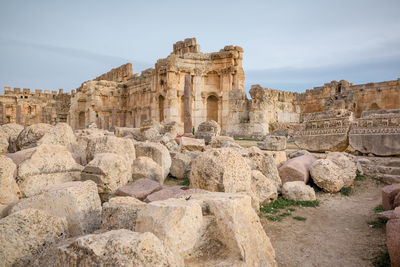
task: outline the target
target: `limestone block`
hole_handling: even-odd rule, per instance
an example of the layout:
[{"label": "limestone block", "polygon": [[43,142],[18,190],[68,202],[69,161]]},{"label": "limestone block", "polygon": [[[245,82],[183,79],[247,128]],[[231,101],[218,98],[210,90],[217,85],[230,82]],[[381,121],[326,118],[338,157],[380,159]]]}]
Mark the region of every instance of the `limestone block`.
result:
[{"label": "limestone block", "polygon": [[70,234],[74,236],[83,234],[90,233],[99,228],[100,224],[101,208],[101,202],[97,190],[96,184],[92,181],[82,182],[78,181],[61,184],[51,185],[44,188],[42,194],[22,199],[18,203],[12,207],[10,214],[27,208],[40,209],[53,216],[65,217],[68,223],[68,227]]},{"label": "limestone block", "polygon": [[294,181],[292,182],[288,182],[283,185],[282,190],[282,194],[285,199],[296,201],[312,201],[316,200],[315,192],[313,188],[307,185],[302,181]]},{"label": "limestone block", "polygon": [[34,124],[29,126],[22,130],[17,138],[16,143],[17,149],[20,150],[34,147],[37,145],[37,141],[38,141],[43,137],[45,133],[53,127],[51,125],[43,123],[37,123],[39,124]]},{"label": "limestone block", "polygon": [[82,166],[76,163],[71,154],[64,146],[43,144],[34,148],[29,149],[21,153],[21,160],[24,160],[18,165],[17,178],[17,182],[22,194],[28,197],[39,194],[44,187],[51,184],[58,184],[73,181],[80,180],[80,174],[83,168]]},{"label": "limestone block", "polygon": [[149,141],[159,135],[160,135],[160,133],[156,128],[152,127],[153,128],[150,128],[146,130],[141,133],[141,140],[139,141]]},{"label": "limestone block", "polygon": [[76,146],[77,141],[72,129],[68,124],[64,123],[58,123],[58,124],[48,130],[43,136],[37,143],[38,145],[43,144],[49,144],[65,146],[68,150],[72,152],[73,151],[73,147]]},{"label": "limestone block", "polygon": [[172,151],[176,152],[179,151],[179,147],[175,140],[170,133],[167,133],[163,135],[159,135],[151,139],[151,142],[154,142],[159,143],[165,146],[168,150],[172,152]]},{"label": "limestone block", "polygon": [[278,151],[285,150],[286,148],[286,137],[284,136],[271,136],[269,135],[265,137],[262,143],[257,143],[257,145],[260,149],[265,150],[274,151]]},{"label": "limestone block", "polygon": [[302,181],[305,183],[309,182],[308,181],[310,176],[309,171],[311,166],[316,160],[315,156],[309,155],[305,155],[297,157],[296,157],[289,160],[282,165],[279,169],[279,175],[281,179],[283,184],[290,181]]},{"label": "limestone block", "polygon": [[164,247],[160,240],[153,233],[138,233],[123,229],[119,229],[97,234],[93,234],[80,237],[73,241],[69,244],[59,247],[55,262],[55,266],[141,266],[145,267],[160,266],[183,267],[183,260],[172,254],[168,248]]},{"label": "limestone block", "polygon": [[164,200],[171,198],[178,198],[178,194],[179,195],[185,190],[189,188],[185,186],[171,186],[155,192],[149,195],[145,198],[144,202],[150,202]]},{"label": "limestone block", "polygon": [[133,231],[135,230],[136,223],[137,217],[138,212],[143,209],[147,204],[135,198],[126,196],[124,197],[112,197],[109,201],[104,203],[102,208],[101,221],[101,228],[109,230],[126,229]]},{"label": "limestone block", "polygon": [[172,161],[170,170],[170,174],[174,177],[180,179],[190,178],[188,177],[190,176],[191,164],[192,160],[191,157],[185,154],[181,153],[174,153],[176,154],[172,157]]},{"label": "limestone block", "polygon": [[10,158],[0,155],[0,218],[4,217],[6,214],[8,206],[13,203],[18,201],[20,193],[20,191],[18,187],[15,179],[16,173],[16,166]]},{"label": "limestone block", "polygon": [[204,139],[205,143],[208,144],[209,144],[213,137],[215,137],[219,135],[221,131],[221,129],[219,125],[216,121],[212,120],[208,120],[210,121],[207,121],[200,123],[195,134],[195,137],[198,139]]},{"label": "limestone block", "polygon": [[184,133],[183,132],[180,128],[178,123],[176,121],[173,121],[169,122],[163,122],[163,128],[161,132],[162,134],[166,134],[166,133],[170,134],[171,137],[174,138],[180,133]]},{"label": "limestone block", "polygon": [[0,154],[3,154],[7,152],[9,147],[8,137],[6,133],[5,132],[1,130],[1,127],[0,129]]},{"label": "limestone block", "polygon": [[382,188],[382,205],[385,211],[386,210],[392,210],[394,207],[394,200],[396,196],[396,195],[400,193],[400,184],[391,184],[393,185],[389,185]]},{"label": "limestone block", "polygon": [[135,181],[139,179],[146,178],[150,179],[157,182],[161,184],[163,184],[165,178],[163,172],[164,174],[164,172],[161,166],[155,162],[152,158],[143,156],[140,156],[133,161],[132,168],[132,180]]},{"label": "limestone block", "polygon": [[275,162],[275,164],[277,167],[278,168],[282,166],[287,160],[286,152],[284,151],[269,151],[263,150],[262,153],[268,155],[272,156]]},{"label": "limestone block", "polygon": [[343,153],[339,152],[329,152],[326,158],[330,160],[338,166],[339,166],[341,172],[341,176],[344,182],[344,187],[348,187],[352,185],[356,176],[357,167],[354,161],[352,160],[347,156]]},{"label": "limestone block", "polygon": [[271,202],[272,201],[276,200],[278,196],[277,188],[272,179],[269,179],[263,175],[260,171],[256,170],[252,170],[251,172],[252,176],[252,189],[259,199],[260,205],[264,205]]},{"label": "limestone block", "polygon": [[12,153],[17,151],[17,147],[16,142],[17,139],[19,134],[21,133],[24,128],[23,126],[15,123],[9,123],[1,126],[0,129],[7,135],[9,144],[8,151]]},{"label": "limestone block", "polygon": [[135,148],[132,142],[128,139],[124,138],[120,138],[113,136],[102,136],[104,137],[99,137],[88,140],[87,149],[86,151],[87,155],[87,162],[89,162],[94,158],[96,154],[101,153],[114,153],[124,157],[129,160],[130,165],[136,157]]},{"label": "limestone block", "polygon": [[332,193],[339,192],[344,186],[344,181],[341,175],[341,171],[340,167],[328,159],[318,159],[311,165],[310,169],[310,173],[313,180],[316,185],[325,191]]},{"label": "limestone block", "polygon": [[139,212],[136,223],[136,232],[151,232],[159,238],[166,247],[170,248],[179,256],[183,257],[189,254],[193,249],[199,237],[202,224],[202,211],[201,207],[198,203],[181,199],[168,199],[168,200],[152,202]]},{"label": "limestone block", "polygon": [[391,219],[387,222],[386,227],[386,234],[388,251],[390,256],[391,266],[400,266],[400,219]]},{"label": "limestone block", "polygon": [[136,198],[140,200],[144,200],[147,196],[162,189],[162,186],[157,182],[153,180],[151,180],[147,178],[142,178],[135,181],[131,184],[128,184],[119,188],[116,193],[116,195],[121,196],[128,196]]},{"label": "limestone block", "polygon": [[135,144],[136,153],[136,157],[148,157],[152,159],[159,165],[160,165],[163,170],[163,175],[164,179],[167,177],[170,171],[171,163],[171,159],[170,154],[167,148],[164,146],[158,143],[149,142],[143,143],[145,142],[142,142]]},{"label": "limestone block", "polygon": [[129,160],[122,156],[118,154],[110,153],[97,153],[92,161],[89,162],[82,171],[81,178],[82,181],[88,180],[92,180],[97,184],[98,188],[98,192],[103,200],[107,200],[118,188],[127,184],[131,179],[131,166]]},{"label": "limestone block", "polygon": [[183,136],[179,138],[179,143],[181,152],[186,151],[203,151],[205,146],[205,144],[204,139],[198,139],[186,137]]},{"label": "limestone block", "polygon": [[208,194],[196,194],[192,196],[190,201],[195,201],[201,205],[203,212],[203,220],[205,224],[202,229],[207,229],[198,243],[196,250],[191,258],[185,260],[190,266],[190,263],[196,264],[201,263],[202,255],[210,250],[215,251],[210,257],[210,262],[203,263],[206,266],[219,266],[218,264],[225,266],[277,266],[275,259],[275,252],[268,237],[265,232],[261,224],[257,213],[252,209],[251,198],[245,195],[213,192]]},{"label": "limestone block", "polygon": [[55,216],[52,216],[41,210],[31,209],[24,209],[8,216],[0,220],[0,266],[30,266],[35,256],[45,249],[51,246],[55,242],[68,236],[68,228],[66,219]]},{"label": "limestone block", "polygon": [[213,148],[219,148],[223,147],[226,143],[230,144],[231,143],[235,143],[234,139],[232,137],[226,136],[214,136],[213,138],[212,136],[210,143],[209,141],[209,145]]}]

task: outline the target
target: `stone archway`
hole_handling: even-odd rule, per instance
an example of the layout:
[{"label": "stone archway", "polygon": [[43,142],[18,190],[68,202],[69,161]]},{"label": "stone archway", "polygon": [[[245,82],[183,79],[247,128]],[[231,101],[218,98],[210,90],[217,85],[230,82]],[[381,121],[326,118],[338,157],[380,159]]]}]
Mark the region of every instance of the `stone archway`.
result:
[{"label": "stone archway", "polygon": [[86,124],[85,119],[85,111],[84,113],[83,111],[79,113],[78,120],[78,129],[84,129],[86,125],[84,124]]},{"label": "stone archway", "polygon": [[160,95],[158,100],[159,106],[159,121],[162,122],[163,122],[164,118],[164,104],[165,98],[161,95]]},{"label": "stone archway", "polygon": [[207,120],[213,120],[217,122],[218,122],[218,99],[216,96],[212,95],[210,95],[207,99]]}]

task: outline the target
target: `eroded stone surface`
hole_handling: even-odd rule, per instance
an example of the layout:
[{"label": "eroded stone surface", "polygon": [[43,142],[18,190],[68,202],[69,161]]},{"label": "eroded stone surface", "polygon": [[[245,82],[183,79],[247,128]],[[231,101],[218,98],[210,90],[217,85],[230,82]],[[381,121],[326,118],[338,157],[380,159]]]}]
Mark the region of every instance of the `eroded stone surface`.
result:
[{"label": "eroded stone surface", "polygon": [[288,182],[283,185],[282,190],[282,194],[285,199],[296,201],[312,201],[316,200],[315,192],[313,188],[305,184],[304,182],[300,181],[295,181],[291,182]]}]

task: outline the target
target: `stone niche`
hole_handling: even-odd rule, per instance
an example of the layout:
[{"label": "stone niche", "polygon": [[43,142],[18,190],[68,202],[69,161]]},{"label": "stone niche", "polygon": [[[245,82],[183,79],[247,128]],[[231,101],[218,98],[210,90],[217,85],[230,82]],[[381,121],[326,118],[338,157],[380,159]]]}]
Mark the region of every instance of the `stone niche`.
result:
[{"label": "stone niche", "polygon": [[295,141],[296,145],[303,149],[314,152],[337,151],[345,151],[349,143],[348,138],[351,122],[353,122],[353,112],[346,110],[340,109],[326,112],[307,113],[301,115],[301,129],[295,137]]},{"label": "stone niche", "polygon": [[393,156],[400,155],[400,109],[395,110],[366,111],[361,114],[361,118],[354,122],[351,127],[349,135],[349,143],[353,149],[362,153],[366,154],[370,153],[379,156]]}]

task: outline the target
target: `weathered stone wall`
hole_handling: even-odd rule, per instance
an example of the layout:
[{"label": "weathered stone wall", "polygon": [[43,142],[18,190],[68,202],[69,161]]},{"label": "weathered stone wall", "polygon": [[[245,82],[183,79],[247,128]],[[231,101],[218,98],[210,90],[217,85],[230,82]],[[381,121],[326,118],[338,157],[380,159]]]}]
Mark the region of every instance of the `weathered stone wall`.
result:
[{"label": "weathered stone wall", "polygon": [[98,81],[102,80],[113,81],[119,82],[126,81],[133,75],[132,65],[131,63],[127,63],[127,64],[122,65],[119,67],[115,68],[108,72],[99,76],[100,77],[98,77],[94,79]]},{"label": "weathered stone wall", "polygon": [[305,113],[320,112],[338,109],[346,109],[354,112],[358,119],[363,111],[373,110],[400,109],[400,79],[396,80],[376,83],[371,83],[355,85],[344,80],[340,81],[341,82],[334,81],[327,83],[320,87],[316,87],[312,90],[308,90],[304,93],[299,94],[295,101],[296,104],[300,106],[300,112]]},{"label": "weathered stone wall", "polygon": [[29,88],[23,88],[23,91],[19,88],[14,88],[12,91],[10,87],[4,87],[4,95],[0,95],[0,124],[11,123],[17,123],[23,125],[29,125],[42,122],[46,123],[67,122],[67,117],[70,105],[71,94],[63,93],[63,89],[59,89],[59,92],[46,90],[43,91],[38,89],[33,92],[31,92]]}]

